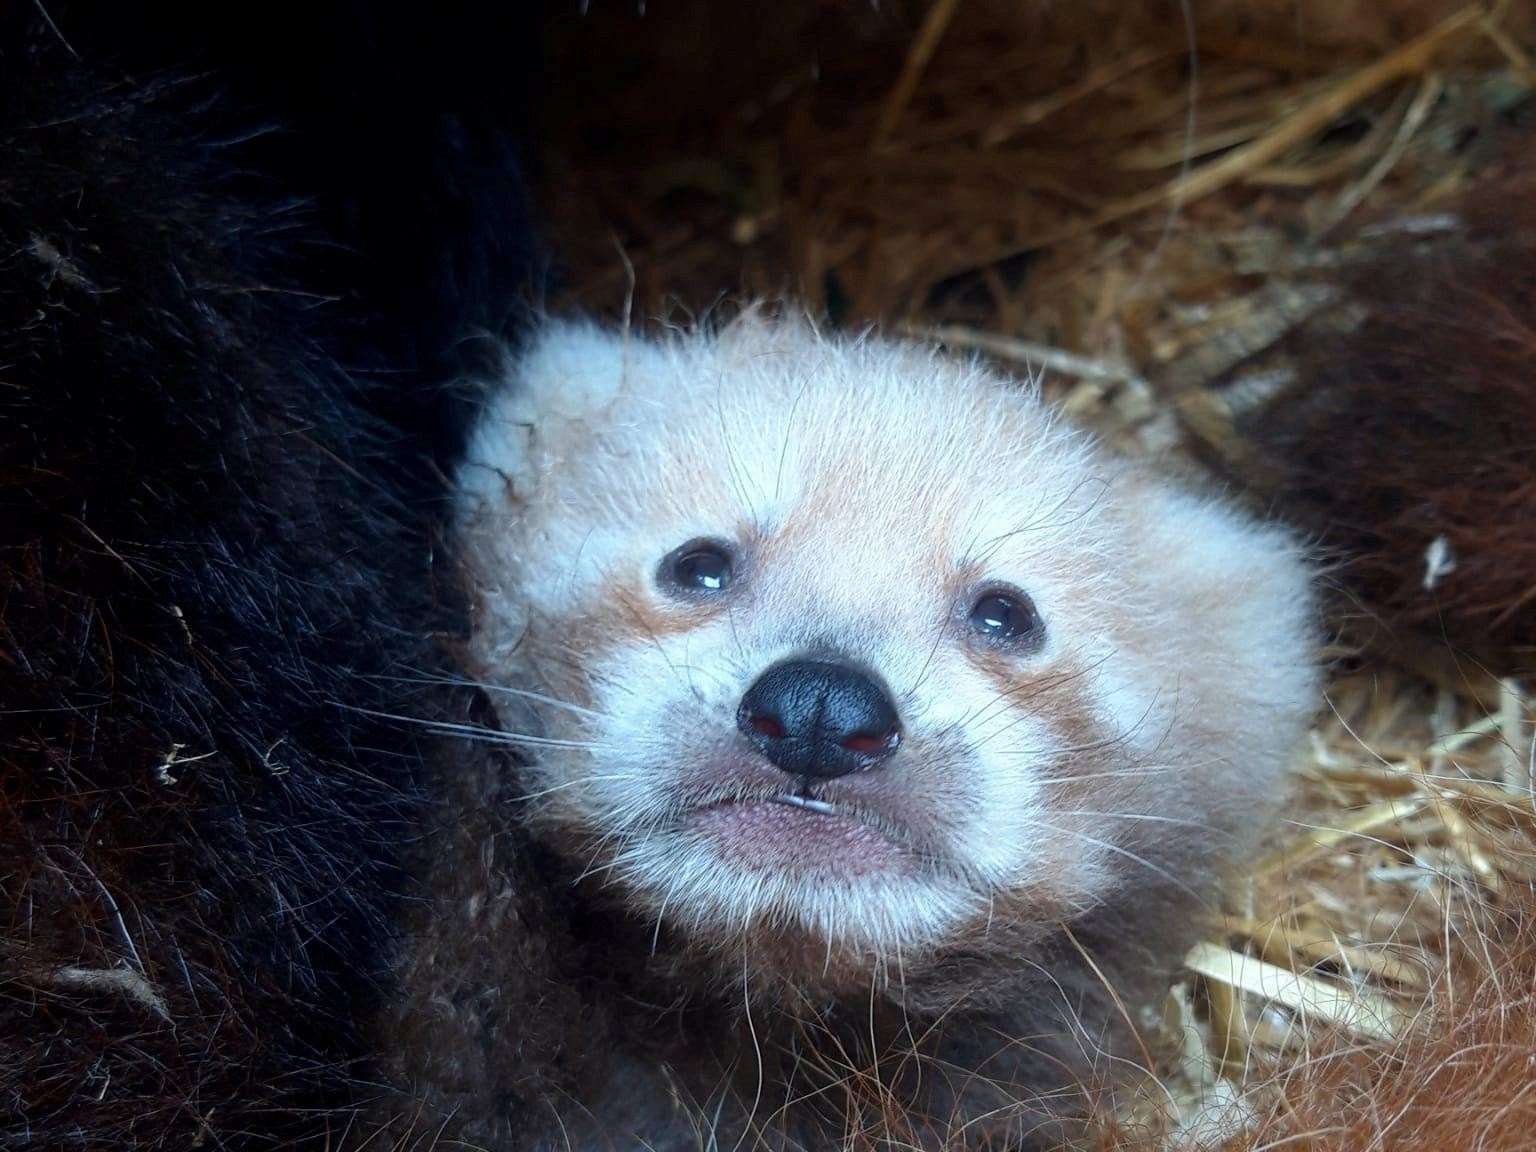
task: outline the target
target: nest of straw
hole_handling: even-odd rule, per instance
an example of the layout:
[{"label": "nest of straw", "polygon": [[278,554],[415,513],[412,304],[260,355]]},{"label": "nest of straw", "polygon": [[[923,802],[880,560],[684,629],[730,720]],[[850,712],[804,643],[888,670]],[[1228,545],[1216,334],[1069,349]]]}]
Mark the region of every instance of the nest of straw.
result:
[{"label": "nest of straw", "polygon": [[[555,23],[551,51],[556,67],[584,74],[573,103],[555,103],[542,174],[571,301],[591,311],[654,316],[708,309],[724,295],[792,293],[840,321],[879,321],[993,357],[1020,373],[1043,371],[1048,393],[1125,450],[1188,460],[1244,481],[1253,452],[1240,417],[1294,376],[1286,339],[1349,311],[1333,269],[1347,266],[1384,234],[1456,229],[1456,196],[1522,148],[1536,150],[1536,5],[1392,2],[1311,8],[1271,3],[1031,5],[935,0],[880,9],[788,6],[772,28],[698,4],[649,15],[629,9]],[[1436,1147],[1434,1118],[1456,1117],[1458,1143],[1526,1147],[1536,1111],[1520,1087],[1536,1054],[1530,914],[1536,873],[1533,702],[1519,681],[1410,643],[1385,654],[1344,637],[1325,709],[1298,764],[1295,815],[1232,894],[1225,926],[1194,950],[1155,1030],[1169,1055],[1157,1091],[1129,1111],[1127,1132],[1177,1133],[1188,1145],[1243,1140],[1267,1147]]]}]

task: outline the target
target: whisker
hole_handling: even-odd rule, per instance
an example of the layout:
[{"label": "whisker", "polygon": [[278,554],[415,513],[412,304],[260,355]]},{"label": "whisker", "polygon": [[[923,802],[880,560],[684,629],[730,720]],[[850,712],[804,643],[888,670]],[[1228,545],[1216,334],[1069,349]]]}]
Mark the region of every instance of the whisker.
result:
[{"label": "whisker", "polygon": [[592,783],[619,781],[629,779],[629,774],[625,773],[580,777],[533,792],[519,794],[511,798],[511,802],[520,802],[532,800],[556,793],[575,786]]},{"label": "whisker", "polygon": [[605,747],[594,742],[556,739],[512,732],[475,725],[434,720],[373,710],[331,701],[333,706],[357,713],[420,727],[443,734],[463,736],[491,744],[520,745],[591,750]]},{"label": "whisker", "polygon": [[1065,815],[1124,820],[1141,821],[1168,824],[1199,829],[1205,831],[1216,831],[1213,827],[1206,822],[1149,814],[1094,811],[1075,809],[1062,812]]},{"label": "whisker", "polygon": [[[1173,765],[1154,767],[1125,769],[1059,777],[1044,778],[1031,781],[1032,783],[1043,786],[1071,784],[1081,781],[1101,779],[1133,778],[1165,774],[1173,770]],[[1072,748],[1064,751],[1081,751],[1085,748]],[[1034,754],[1044,754],[1043,749]]]},{"label": "whisker", "polygon": [[776,472],[773,498],[776,503],[780,499],[784,469],[791,441],[796,414],[810,384],[810,378],[808,375],[800,388],[790,408],[785,426],[785,433],[779,456]]},{"label": "whisker", "polygon": [[[1106,655],[1079,669],[1057,673],[1033,684],[1009,687],[996,694],[988,703],[976,711],[967,723],[979,726],[991,722],[993,711],[1023,695],[1020,714],[1002,727],[986,733],[971,748],[975,752],[1021,723],[1040,714],[1042,706],[1030,707],[1034,699],[1061,688],[1098,670],[1110,658]],[[1124,737],[1129,738],[1137,728],[1133,727]]]},{"label": "whisker", "polygon": [[1205,907],[1209,906],[1208,899],[1162,867],[1127,849],[1081,832],[1053,825],[1043,821],[1037,820],[1033,822],[1039,826],[1058,833],[1072,836],[1135,862],[1154,874],[1167,881],[1197,901],[1200,906]]},{"label": "whisker", "polygon": [[432,676],[412,677],[395,676],[389,677],[380,676],[373,679],[395,682],[425,684],[471,688],[530,699],[578,714],[597,719],[606,718],[600,712],[541,693],[488,682],[443,676],[439,677]]},{"label": "whisker", "polygon": [[[622,866],[633,863],[637,852],[659,831],[653,827],[643,827],[636,829],[615,829],[605,834],[598,839],[588,859],[587,865],[572,883],[576,886],[589,877],[615,871]],[[614,845],[611,856],[606,863],[598,865],[598,861],[610,844]]]},{"label": "whisker", "polygon": [[[1092,477],[1080,481],[1061,497],[1053,507],[1041,517],[1027,522],[982,543],[982,553],[976,558],[976,562],[984,564],[991,559],[1002,545],[1011,538],[1027,532],[1057,529],[1086,518],[1095,510],[1109,488],[1109,482],[1099,477]],[[1090,486],[1098,487],[1098,491],[1092,498],[1087,508],[1067,519],[1052,523],[1050,518],[1068,506],[1081,490]]]},{"label": "whisker", "polygon": [[914,698],[926,679],[931,665],[948,631],[953,612],[947,613],[938,630],[933,643],[924,662],[916,678],[902,695],[903,701],[909,701]]}]

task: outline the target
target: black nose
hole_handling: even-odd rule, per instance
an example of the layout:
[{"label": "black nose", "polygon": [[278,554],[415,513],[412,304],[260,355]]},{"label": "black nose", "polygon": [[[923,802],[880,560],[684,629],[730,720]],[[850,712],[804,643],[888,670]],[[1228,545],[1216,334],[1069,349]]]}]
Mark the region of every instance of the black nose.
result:
[{"label": "black nose", "polygon": [[894,752],[899,742],[899,720],[894,706],[884,689],[863,673],[845,665],[823,661],[795,660],[777,664],[764,673],[744,694],[738,713],[738,726],[773,764],[794,775],[831,778],[874,766]]}]

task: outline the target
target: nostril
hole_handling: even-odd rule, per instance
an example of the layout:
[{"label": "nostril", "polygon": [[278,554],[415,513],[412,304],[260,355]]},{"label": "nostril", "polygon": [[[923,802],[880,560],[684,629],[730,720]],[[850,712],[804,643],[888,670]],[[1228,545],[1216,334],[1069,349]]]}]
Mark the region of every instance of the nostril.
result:
[{"label": "nostril", "polygon": [[771,716],[755,715],[748,718],[749,727],[758,734],[770,739],[778,740],[784,738],[786,734],[783,724]]},{"label": "nostril", "polygon": [[893,729],[881,734],[856,733],[839,742],[843,749],[860,755],[873,756],[883,755],[895,750],[900,740],[899,732]]}]

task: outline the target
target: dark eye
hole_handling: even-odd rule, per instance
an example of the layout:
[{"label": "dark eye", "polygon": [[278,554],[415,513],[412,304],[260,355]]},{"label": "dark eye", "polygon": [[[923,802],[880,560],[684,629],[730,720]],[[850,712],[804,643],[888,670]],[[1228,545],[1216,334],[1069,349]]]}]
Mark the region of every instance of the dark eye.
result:
[{"label": "dark eye", "polygon": [[675,590],[687,593],[717,593],[728,587],[732,581],[733,567],[731,552],[725,545],[710,541],[696,541],[684,545],[670,554],[663,560],[659,574],[662,582]]},{"label": "dark eye", "polygon": [[991,589],[981,593],[973,604],[968,617],[971,627],[978,633],[990,640],[1002,643],[1009,643],[1024,640],[1037,640],[1043,631],[1043,625],[1031,600],[1022,592],[1006,589]]}]

